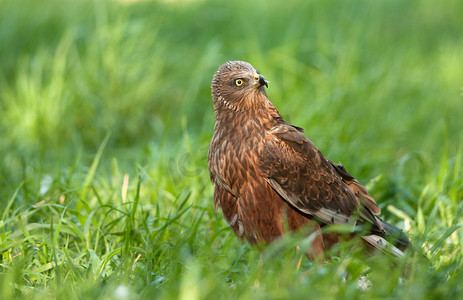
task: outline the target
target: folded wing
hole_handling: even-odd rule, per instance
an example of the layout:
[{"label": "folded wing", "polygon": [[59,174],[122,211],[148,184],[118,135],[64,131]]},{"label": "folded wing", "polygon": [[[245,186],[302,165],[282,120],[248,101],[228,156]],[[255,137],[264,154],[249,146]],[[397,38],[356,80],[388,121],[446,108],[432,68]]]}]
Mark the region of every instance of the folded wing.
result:
[{"label": "folded wing", "polygon": [[315,146],[311,141],[302,134],[298,128],[285,123],[280,123],[268,132],[260,161],[260,168],[262,176],[282,198],[302,213],[313,216],[325,224],[368,223],[372,224],[375,232],[384,233],[382,223],[375,217],[380,211],[373,198],[369,195],[364,187],[348,173],[342,165],[335,164],[326,158]]}]

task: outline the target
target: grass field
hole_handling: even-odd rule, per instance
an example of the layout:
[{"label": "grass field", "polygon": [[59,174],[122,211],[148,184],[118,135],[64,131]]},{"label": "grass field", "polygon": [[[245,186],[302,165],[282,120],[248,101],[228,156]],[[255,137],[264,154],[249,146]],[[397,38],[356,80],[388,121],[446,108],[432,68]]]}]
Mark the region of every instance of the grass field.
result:
[{"label": "grass field", "polygon": [[[0,10],[0,299],[220,299],[340,299],[402,298],[407,299],[463,299],[463,215],[463,21],[462,1],[322,1],[161,1],[155,2],[115,1],[2,0]],[[314,264],[300,256],[295,246],[308,247],[306,238],[292,234],[260,251],[238,241],[219,212],[214,211],[206,158],[214,122],[210,86],[212,75],[223,62],[237,59],[250,62],[270,81],[268,95],[287,120],[306,129],[306,134],[329,159],[340,162],[368,188],[380,206],[385,220],[409,231],[415,250],[399,260],[382,255],[367,256],[352,242],[334,248],[328,261]]]}]

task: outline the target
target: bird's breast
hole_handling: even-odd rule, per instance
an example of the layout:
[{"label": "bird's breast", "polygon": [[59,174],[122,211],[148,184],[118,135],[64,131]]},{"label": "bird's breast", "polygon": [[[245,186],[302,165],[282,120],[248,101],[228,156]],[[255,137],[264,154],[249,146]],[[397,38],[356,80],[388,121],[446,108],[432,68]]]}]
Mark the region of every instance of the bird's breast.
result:
[{"label": "bird's breast", "polygon": [[224,130],[216,128],[210,145],[208,161],[211,178],[216,184],[220,184],[236,196],[238,196],[246,186],[250,179],[258,176],[258,168],[260,153],[262,152],[264,140],[262,131],[257,129],[256,126],[243,126],[241,127],[229,127]]}]

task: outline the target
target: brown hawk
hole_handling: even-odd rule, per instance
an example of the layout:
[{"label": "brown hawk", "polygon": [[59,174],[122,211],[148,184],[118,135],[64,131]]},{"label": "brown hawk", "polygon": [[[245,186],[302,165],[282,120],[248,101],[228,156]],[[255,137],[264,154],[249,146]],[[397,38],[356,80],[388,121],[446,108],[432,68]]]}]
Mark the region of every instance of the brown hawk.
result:
[{"label": "brown hawk", "polygon": [[[371,247],[400,256],[410,243],[404,232],[378,218],[380,209],[364,187],[339,164],[335,164],[324,156],[309,139],[302,134],[303,129],[286,123],[275,107],[268,98],[264,86],[268,88],[268,83],[250,63],[239,61],[229,61],[221,66],[214,75],[211,86],[216,118],[213,136],[209,147],[208,162],[211,180],[215,184],[214,197],[215,208],[220,207],[226,220],[240,239],[245,239],[251,244],[268,243],[284,234],[285,224],[292,231],[308,226],[312,226],[316,235],[308,254],[311,259],[323,257],[324,250],[340,241],[340,235],[332,233],[322,233],[321,227],[330,224],[353,224],[353,229],[361,224],[369,226],[369,233],[361,238]],[[392,241],[393,245],[386,240]]]}]

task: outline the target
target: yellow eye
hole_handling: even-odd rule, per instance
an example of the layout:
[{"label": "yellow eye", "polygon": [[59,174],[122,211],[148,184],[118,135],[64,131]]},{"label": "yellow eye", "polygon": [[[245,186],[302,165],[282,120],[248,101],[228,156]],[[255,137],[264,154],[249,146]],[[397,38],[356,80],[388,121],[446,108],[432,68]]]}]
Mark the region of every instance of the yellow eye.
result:
[{"label": "yellow eye", "polygon": [[235,80],[236,87],[237,86],[241,86],[243,84],[243,80],[242,79],[239,79]]}]

